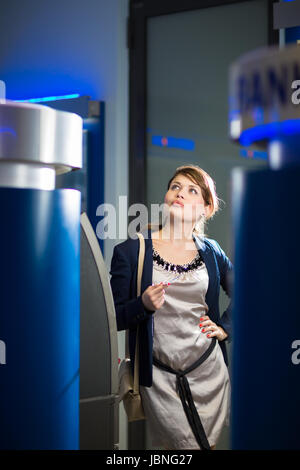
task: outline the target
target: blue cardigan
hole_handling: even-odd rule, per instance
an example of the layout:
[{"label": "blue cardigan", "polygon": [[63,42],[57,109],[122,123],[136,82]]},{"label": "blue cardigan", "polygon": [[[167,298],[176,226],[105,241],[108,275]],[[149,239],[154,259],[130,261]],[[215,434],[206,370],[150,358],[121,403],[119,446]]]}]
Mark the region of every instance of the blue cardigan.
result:
[{"label": "blue cardigan", "polygon": [[[152,274],[153,266],[151,228],[141,232],[145,238],[145,255],[141,286],[141,295],[137,298],[137,271],[139,244],[139,237],[130,238],[114,247],[110,270],[111,278],[110,282],[115,306],[117,327],[118,331],[129,329],[129,349],[132,367],[134,367],[135,348],[137,325],[139,325],[139,384],[145,386],[151,387],[152,383],[153,313],[145,308],[141,297],[146,288],[152,284]],[[225,341],[231,341],[232,328],[231,319],[232,301],[221,317],[219,310],[219,299],[220,285],[230,298],[232,290],[233,265],[220,246],[215,240],[207,238],[201,239],[197,236],[193,236],[197,248],[200,253],[208,271],[209,282],[205,300],[209,308],[207,314],[213,322],[222,327],[229,336],[224,340],[219,342],[227,367],[228,359]]]}]

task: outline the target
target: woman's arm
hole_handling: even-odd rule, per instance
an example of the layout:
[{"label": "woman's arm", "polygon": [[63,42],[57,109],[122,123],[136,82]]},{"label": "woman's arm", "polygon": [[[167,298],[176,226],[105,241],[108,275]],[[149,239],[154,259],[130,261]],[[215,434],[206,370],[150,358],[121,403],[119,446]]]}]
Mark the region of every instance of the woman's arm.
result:
[{"label": "woman's arm", "polygon": [[[233,265],[230,260],[217,242],[214,239],[214,243],[216,247],[216,255],[218,263],[220,274],[220,283],[224,291],[229,298],[233,297],[232,296],[233,274]],[[232,322],[231,318],[232,304],[231,299],[227,309],[223,313],[218,324],[229,335],[225,338],[229,343],[232,339]]]},{"label": "woman's arm", "polygon": [[146,319],[149,318],[149,313],[142,302],[142,296],[130,299],[132,276],[132,271],[129,259],[123,251],[122,251],[117,244],[114,248],[111,264],[111,268],[110,272],[111,276],[110,283],[114,300],[116,315],[117,329],[118,331],[123,330],[137,326],[137,324]]}]

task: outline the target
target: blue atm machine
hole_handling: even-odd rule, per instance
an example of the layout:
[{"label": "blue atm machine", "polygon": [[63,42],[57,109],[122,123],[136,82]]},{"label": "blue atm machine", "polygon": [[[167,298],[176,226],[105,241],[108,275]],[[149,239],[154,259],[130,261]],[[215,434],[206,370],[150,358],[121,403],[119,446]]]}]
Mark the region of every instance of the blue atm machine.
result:
[{"label": "blue atm machine", "polygon": [[232,176],[232,194],[234,233],[234,267],[232,374],[232,449],[300,449],[299,423],[300,419],[299,395],[300,383],[300,313],[299,306],[300,252],[299,194],[300,182],[300,59],[299,46],[292,45],[284,48],[264,48],[247,54],[235,62],[230,69],[230,137],[245,146],[254,144],[268,151],[268,168],[250,171],[234,168]]},{"label": "blue atm machine", "polygon": [[117,333],[113,300],[107,271],[102,254],[102,241],[96,237],[96,206],[103,202],[103,154],[104,104],[81,96],[77,99],[53,101],[46,106],[38,104],[0,101],[0,197],[2,204],[2,228],[0,232],[1,265],[0,358],[0,449],[118,449],[118,406],[117,402],[118,366]]},{"label": "blue atm machine", "polygon": [[55,172],[69,171],[82,166],[82,119],[76,114],[58,111],[40,105],[0,100],[0,195],[1,217],[0,244],[1,255],[0,292],[0,337],[2,350],[0,368],[0,449],[79,449],[79,357],[80,267],[79,261],[80,239],[80,192],[73,189],[55,189]]},{"label": "blue atm machine", "polygon": [[96,237],[96,228],[99,220],[97,216],[97,209],[104,201],[104,146],[105,102],[91,100],[89,96],[78,97],[48,101],[47,105],[54,109],[77,113],[83,120],[83,136],[82,169],[58,175],[56,181],[56,188],[71,188],[79,190],[81,195],[80,265],[80,449],[86,450],[91,449],[118,449],[119,443],[119,410],[117,398],[118,388],[118,356],[117,331],[113,298],[111,291],[108,273],[103,257],[104,248],[102,239]]}]

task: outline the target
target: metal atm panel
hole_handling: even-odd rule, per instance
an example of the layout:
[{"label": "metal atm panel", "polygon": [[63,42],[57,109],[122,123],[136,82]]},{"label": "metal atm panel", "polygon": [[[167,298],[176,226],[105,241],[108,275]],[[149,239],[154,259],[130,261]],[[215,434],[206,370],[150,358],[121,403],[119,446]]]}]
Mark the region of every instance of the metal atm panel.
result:
[{"label": "metal atm panel", "polygon": [[114,305],[107,269],[103,259],[97,238],[86,214],[81,214],[81,265],[80,269],[81,277],[81,292],[80,349],[80,449],[118,449],[118,418],[119,414],[117,401],[118,383],[118,355],[117,332]]}]

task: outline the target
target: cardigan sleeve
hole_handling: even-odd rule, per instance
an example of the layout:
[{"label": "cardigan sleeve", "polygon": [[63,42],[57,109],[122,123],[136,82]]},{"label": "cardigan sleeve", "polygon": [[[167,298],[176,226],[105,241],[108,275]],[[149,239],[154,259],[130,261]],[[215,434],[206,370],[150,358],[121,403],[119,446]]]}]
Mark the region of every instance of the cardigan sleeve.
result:
[{"label": "cardigan sleeve", "polygon": [[214,239],[214,243],[216,247],[216,253],[218,265],[220,273],[220,283],[226,295],[231,299],[227,308],[223,313],[218,323],[219,327],[220,325],[228,335],[224,341],[231,342],[232,338],[232,320],[231,316],[232,310],[232,300],[231,300],[233,288],[233,274],[234,270],[233,265],[230,260],[220,246],[218,242]]},{"label": "cardigan sleeve", "polygon": [[142,301],[142,295],[131,299],[132,268],[127,255],[120,248],[117,244],[114,248],[111,264],[111,268],[110,272],[111,276],[110,283],[114,301],[116,316],[117,329],[118,331],[136,327],[142,321],[149,318],[149,314],[154,313],[146,309]]}]

